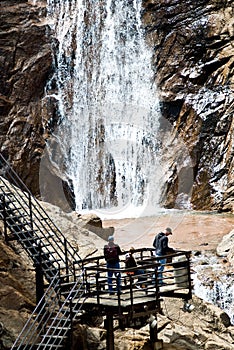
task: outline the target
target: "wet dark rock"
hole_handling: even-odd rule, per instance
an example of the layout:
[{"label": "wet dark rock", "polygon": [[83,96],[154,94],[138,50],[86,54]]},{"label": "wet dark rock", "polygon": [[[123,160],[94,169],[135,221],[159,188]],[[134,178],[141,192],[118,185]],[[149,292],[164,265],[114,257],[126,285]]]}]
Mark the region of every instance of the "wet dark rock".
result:
[{"label": "wet dark rock", "polygon": [[45,7],[46,1],[37,2],[39,6],[33,6],[30,1],[9,1],[1,1],[0,6],[0,30],[1,34],[0,57],[0,68],[1,72],[0,83],[0,123],[1,127],[0,136],[0,150],[11,163],[14,168],[34,193],[39,193],[38,180],[39,165],[45,142],[46,134],[44,127],[44,119],[41,101],[44,95],[44,88],[51,70],[52,57],[50,46],[47,35],[48,29],[46,23],[42,23],[45,17]]}]

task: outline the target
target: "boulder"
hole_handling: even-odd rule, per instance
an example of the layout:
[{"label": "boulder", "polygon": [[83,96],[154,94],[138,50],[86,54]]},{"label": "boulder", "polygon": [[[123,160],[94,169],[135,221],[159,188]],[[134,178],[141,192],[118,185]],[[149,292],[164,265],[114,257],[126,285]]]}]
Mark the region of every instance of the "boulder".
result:
[{"label": "boulder", "polygon": [[216,251],[218,256],[224,257],[228,257],[228,259],[233,265],[234,267],[234,231],[233,229],[230,233],[224,236],[221,242],[217,247]]},{"label": "boulder", "polygon": [[82,227],[83,227],[90,231],[95,233],[97,235],[103,239],[107,241],[109,236],[114,234],[114,227],[110,227],[104,228],[102,226],[102,222],[100,218],[97,215],[93,214],[89,214],[85,215],[82,215],[81,217]]}]

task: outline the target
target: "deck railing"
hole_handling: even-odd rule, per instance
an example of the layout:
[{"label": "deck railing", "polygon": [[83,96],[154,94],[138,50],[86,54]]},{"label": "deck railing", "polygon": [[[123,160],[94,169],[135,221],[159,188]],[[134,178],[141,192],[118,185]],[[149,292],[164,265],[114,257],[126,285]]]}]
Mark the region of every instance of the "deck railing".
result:
[{"label": "deck railing", "polygon": [[[137,263],[137,267],[129,268],[125,267],[125,251],[120,256],[120,269],[108,269],[103,255],[89,258],[82,261],[82,266],[85,271],[84,277],[84,281],[88,295],[96,299],[97,304],[101,303],[104,299],[109,298],[108,279],[108,271],[112,271],[113,275],[113,280],[118,298],[120,307],[122,300],[128,300],[133,306],[135,299],[143,298],[139,291],[144,292],[144,296],[148,296],[153,295],[157,297],[162,296],[170,296],[187,299],[191,299],[192,295],[192,284],[190,266],[190,251],[176,251],[170,255],[166,255],[167,261],[164,265],[164,270],[162,276],[157,272],[160,265],[159,260],[165,257],[155,257],[153,248],[142,248],[134,250],[134,256]],[[121,294],[118,295],[117,284],[117,280],[115,276],[118,276],[121,286]],[[76,271],[76,262],[74,262],[74,271]]]}]

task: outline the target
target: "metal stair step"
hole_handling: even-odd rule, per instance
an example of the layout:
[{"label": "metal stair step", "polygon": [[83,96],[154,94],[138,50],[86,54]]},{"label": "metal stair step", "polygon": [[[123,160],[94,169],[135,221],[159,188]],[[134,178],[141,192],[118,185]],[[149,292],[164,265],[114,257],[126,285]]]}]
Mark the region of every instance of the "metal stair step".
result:
[{"label": "metal stair step", "polygon": [[23,244],[27,244],[27,246],[28,248],[30,244],[32,248],[35,247],[33,248],[38,248],[38,246],[36,240],[33,238],[27,237],[29,238],[24,238],[22,239],[19,234],[16,233],[16,235],[18,239],[18,241],[22,243]]},{"label": "metal stair step", "polygon": [[62,341],[66,339],[67,338],[65,334],[61,335],[56,335],[56,334],[54,335],[49,335],[41,337],[43,338],[41,342],[41,344],[54,345],[54,346],[56,345],[60,345]]},{"label": "metal stair step", "polygon": [[41,216],[40,221],[50,221],[52,220],[48,217],[42,217]]},{"label": "metal stair step", "polygon": [[0,185],[0,190],[2,190],[0,196],[6,197],[11,196],[15,197],[15,194],[7,189],[5,189],[7,188],[3,185],[4,186]]},{"label": "metal stair step", "polygon": [[[11,207],[8,206],[11,204],[18,203],[20,202],[15,199],[12,199],[4,198],[4,202],[1,198],[2,203],[3,201],[5,205],[5,210],[15,210],[15,206]],[[16,209],[20,210],[21,209],[22,211],[22,207]]]},{"label": "metal stair step", "polygon": [[[68,318],[66,317],[59,316],[61,317],[51,317],[51,321],[55,321],[55,322],[59,323],[60,327],[61,326],[64,328],[65,328],[69,329],[70,327],[70,323],[69,321],[69,325],[64,326],[66,325],[65,324],[67,324],[68,322]],[[66,308],[65,310],[69,315],[70,311],[69,308]],[[65,325],[61,325],[61,323],[61,322],[66,322],[63,324]]]},{"label": "metal stair step", "polygon": [[10,241],[8,242],[18,240],[17,236],[13,234],[11,234],[9,235],[8,233],[7,237],[7,241]]},{"label": "metal stair step", "polygon": [[43,260],[43,254],[41,255],[42,259],[42,263],[50,263],[51,264],[61,262],[61,259],[48,259],[48,258]]},{"label": "metal stair step", "polygon": [[16,215],[10,216],[6,216],[6,219],[18,219],[16,220],[21,219],[28,217],[30,216],[27,214],[23,214],[21,215]]},{"label": "metal stair step", "polygon": [[49,344],[41,342],[42,343],[39,343],[35,345],[36,347],[36,349],[41,349],[42,346],[44,346],[46,350],[46,346],[50,347],[48,348],[50,349],[55,348],[53,349],[57,349],[61,348],[59,349],[64,349],[64,345],[62,344],[56,344],[58,345],[54,344]]},{"label": "metal stair step", "polygon": [[[29,230],[27,231],[23,231],[15,232],[15,234],[19,236],[20,241],[25,242],[23,241],[28,241],[29,239],[34,240],[35,244],[38,239],[39,241],[39,237],[35,236],[32,235],[38,231],[36,230]],[[20,238],[23,236],[25,238]],[[30,236],[27,236],[28,235]]]},{"label": "metal stair step", "polygon": [[10,223],[8,222],[7,224],[9,228],[13,228],[12,229],[16,228],[20,228],[22,231],[22,229],[26,229],[26,232],[30,232],[24,227],[28,225],[29,227],[30,225],[30,223],[24,222],[26,223],[18,222]]},{"label": "metal stair step", "polygon": [[[49,242],[47,243],[41,243],[40,247],[43,249],[44,248],[50,247],[53,245]],[[44,237],[43,236],[43,238],[44,238]],[[54,253],[55,253],[55,252],[54,251]]]},{"label": "metal stair step", "polygon": [[50,326],[50,328],[51,330],[56,329],[60,330],[64,329],[69,330],[70,328],[70,326],[67,327],[63,326],[59,327],[61,326]]},{"label": "metal stair step", "polygon": [[5,185],[0,185],[0,189],[3,189],[3,192],[2,192],[4,195],[8,195],[9,194],[13,195],[13,193],[7,189]]},{"label": "metal stair step", "polygon": [[[20,207],[14,205],[11,207],[10,208],[9,204],[13,204],[16,203],[20,204],[21,203],[15,200],[10,201],[6,200],[8,201],[5,201],[6,207],[5,205],[5,209],[6,211],[10,211],[15,212],[13,211],[22,212],[20,211],[26,212],[26,208],[24,206],[20,206]],[[27,209],[29,210],[28,206]]]},{"label": "metal stair step", "polygon": [[65,294],[69,293],[72,287],[74,286],[75,282],[65,282],[60,283],[61,294]]},{"label": "metal stair step", "polygon": [[6,191],[2,192],[2,194],[6,200],[7,199],[9,202],[10,202],[13,198],[14,202],[19,201],[19,199],[17,199],[16,195],[11,192],[4,192]]},{"label": "metal stair step", "polygon": [[26,242],[24,241],[28,242],[32,242],[37,244],[37,242],[38,238],[36,237],[29,236],[28,238],[23,238],[19,240],[22,242]]}]

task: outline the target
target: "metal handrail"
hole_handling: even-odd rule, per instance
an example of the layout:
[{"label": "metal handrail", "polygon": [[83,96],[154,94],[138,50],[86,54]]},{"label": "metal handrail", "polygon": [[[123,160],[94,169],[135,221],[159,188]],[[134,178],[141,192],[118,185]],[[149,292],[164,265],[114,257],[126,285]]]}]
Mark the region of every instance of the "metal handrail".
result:
[{"label": "metal handrail", "polygon": [[[44,324],[45,320],[45,300],[50,300],[48,299],[52,298],[52,302],[54,297],[56,298],[57,296],[54,292],[58,287],[59,289],[59,273],[58,273],[54,277],[49,286],[45,292],[44,295],[38,303],[31,315],[30,317],[25,324],[17,338],[14,343],[11,349],[23,349],[22,347],[23,345],[27,346],[27,350],[28,349],[28,345],[32,339],[36,339],[39,337],[39,333],[40,327],[41,329]],[[51,303],[47,305],[50,306]]]},{"label": "metal handrail", "polygon": [[[61,335],[61,337],[56,339],[56,346],[62,343],[68,332],[74,319],[81,314],[82,307],[86,297],[84,293],[83,276],[84,271],[82,271],[79,279],[75,282],[67,295],[61,304],[61,298],[59,301],[57,291],[61,290],[62,286],[59,281],[58,275],[55,276],[48,288],[24,326],[22,330],[11,348],[13,350],[29,350],[37,346],[37,349],[43,349],[49,344],[53,344],[54,337]],[[57,305],[61,305],[59,310]],[[72,310],[71,307],[71,301],[72,303]],[[76,308],[78,304],[79,308]]]},{"label": "metal handrail", "polygon": [[[67,271],[71,270],[74,260],[80,261],[81,259],[78,253],[72,246],[69,241],[65,238],[59,229],[53,222],[38,201],[34,198],[29,190],[0,153],[0,164],[3,165],[4,173],[2,170],[2,177],[1,179],[4,185],[11,195],[21,207],[21,211],[17,211],[21,214],[24,213],[28,215],[30,219],[30,223],[39,231],[42,236],[37,239],[43,239],[47,240],[47,236],[45,232],[51,231],[53,234],[54,249],[61,260],[64,261]],[[46,253],[50,254],[51,252],[45,247],[44,249]],[[13,184],[8,184],[8,179],[12,180]],[[21,193],[20,194],[19,189],[21,189],[25,192]],[[53,246],[52,242],[50,240],[50,245]],[[17,197],[14,191],[19,195]],[[34,219],[33,223],[31,223],[32,219]]]},{"label": "metal handrail", "polygon": [[[189,299],[190,299],[192,291],[192,283],[190,273],[190,258],[191,252],[187,251],[177,251],[164,257],[169,257],[173,260],[165,264],[165,270],[163,273],[163,278],[159,277],[158,270],[160,263],[159,261],[162,257],[157,257],[151,254],[156,249],[152,248],[140,248],[134,251],[134,253],[138,252],[139,258],[135,260],[138,264],[137,267],[127,268],[123,267],[124,260],[122,260],[120,255],[120,268],[107,268],[104,256],[98,256],[84,260],[82,262],[85,269],[85,278],[87,285],[87,290],[89,290],[92,297],[96,299],[98,304],[100,301],[100,296],[103,298],[109,298],[108,283],[107,277],[109,271],[113,272],[113,276],[119,273],[124,278],[120,277],[123,282],[126,279],[132,283],[132,287],[130,287],[128,292],[131,294],[131,289],[135,287],[138,283],[137,282],[139,275],[129,276],[129,273],[139,270],[143,270],[148,278],[147,285],[143,290],[148,293],[164,294],[166,296],[170,296],[170,292],[179,298],[183,295]],[[149,276],[154,276],[154,281],[151,285]],[[126,302],[126,294],[123,288],[123,292]],[[156,283],[156,291],[152,292],[155,285]],[[161,288],[161,284],[163,284],[165,288]],[[133,298],[139,298],[136,294]],[[179,261],[181,257],[183,261]]]},{"label": "metal handrail", "polygon": [[[79,279],[75,282],[73,286],[70,290],[67,296],[60,307],[46,331],[43,335],[41,341],[37,346],[38,349],[47,347],[49,345],[53,345],[53,342],[56,342],[56,345],[60,345],[64,340],[64,338],[67,334],[72,325],[73,320],[79,315],[83,305],[87,297],[85,294],[83,279],[84,270],[80,275]],[[62,334],[62,337],[58,337],[58,336]],[[79,305],[78,309],[75,308]],[[72,303],[72,308],[70,307]]]},{"label": "metal handrail", "polygon": [[[172,253],[162,256],[158,257],[154,256],[155,248],[146,247],[144,248],[140,248],[134,249],[133,253],[134,255],[138,253],[140,254],[140,258],[138,257],[136,258],[136,262],[137,261],[141,260],[145,262],[150,261],[148,262],[154,261],[158,261],[165,258],[172,257],[186,256],[187,259],[189,259],[191,254],[191,251],[176,250]],[[82,268],[85,268],[90,265],[91,266],[98,266],[98,267],[106,264],[104,255],[99,255],[92,257],[86,258],[81,261],[75,261],[73,262],[74,266],[82,264]],[[122,260],[121,257],[130,251],[122,251],[119,255],[120,257],[120,262],[124,262],[126,260]],[[149,256],[145,256],[144,253],[149,253],[150,255]]]}]

